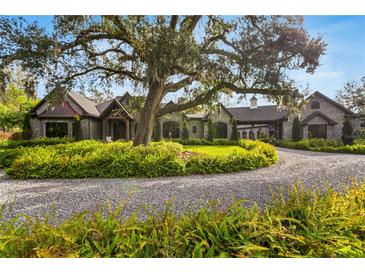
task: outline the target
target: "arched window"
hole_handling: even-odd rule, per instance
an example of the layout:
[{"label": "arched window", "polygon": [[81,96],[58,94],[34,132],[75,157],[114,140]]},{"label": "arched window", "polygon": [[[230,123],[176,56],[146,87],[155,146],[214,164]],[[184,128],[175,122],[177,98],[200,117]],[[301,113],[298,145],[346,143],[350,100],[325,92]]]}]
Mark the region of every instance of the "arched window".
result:
[{"label": "arched window", "polygon": [[251,131],[250,129],[249,134],[249,139],[254,140],[255,139],[255,135],[252,129]]},{"label": "arched window", "polygon": [[180,136],[180,127],[178,122],[170,121],[163,123],[163,138],[179,138]]},{"label": "arched window", "polygon": [[320,109],[320,105],[319,101],[315,101],[311,102],[311,109]]},{"label": "arched window", "polygon": [[216,138],[227,138],[227,124],[222,122],[218,122],[214,123],[214,125],[216,134]]},{"label": "arched window", "polygon": [[247,139],[247,132],[245,131],[242,132],[242,137],[243,139]]},{"label": "arched window", "polygon": [[261,129],[259,129],[257,133],[257,138],[265,138],[266,137],[265,132]]}]

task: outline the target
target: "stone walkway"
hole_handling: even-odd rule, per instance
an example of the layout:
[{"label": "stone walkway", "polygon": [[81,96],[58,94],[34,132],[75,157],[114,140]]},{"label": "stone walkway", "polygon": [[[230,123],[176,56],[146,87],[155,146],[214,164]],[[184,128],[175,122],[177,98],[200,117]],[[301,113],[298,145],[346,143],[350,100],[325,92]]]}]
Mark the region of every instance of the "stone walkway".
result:
[{"label": "stone walkway", "polygon": [[128,215],[142,205],[148,205],[160,210],[164,208],[166,201],[172,200],[177,209],[181,211],[185,208],[193,209],[205,204],[211,200],[219,200],[222,206],[229,204],[233,198],[240,198],[247,199],[251,205],[254,201],[261,207],[271,199],[273,191],[280,189],[288,190],[296,182],[301,181],[307,188],[324,187],[330,186],[339,190],[354,180],[360,181],[365,180],[365,155],[336,154],[301,151],[279,148],[280,162],[273,166],[252,171],[247,171],[236,173],[216,175],[176,177],[148,179],[63,179],[41,180],[12,180],[3,175],[0,170],[0,203],[10,203],[16,213],[38,214],[49,210],[54,204],[59,218],[65,218],[76,212],[95,209],[99,205],[108,201],[113,205],[126,200],[124,212]]}]

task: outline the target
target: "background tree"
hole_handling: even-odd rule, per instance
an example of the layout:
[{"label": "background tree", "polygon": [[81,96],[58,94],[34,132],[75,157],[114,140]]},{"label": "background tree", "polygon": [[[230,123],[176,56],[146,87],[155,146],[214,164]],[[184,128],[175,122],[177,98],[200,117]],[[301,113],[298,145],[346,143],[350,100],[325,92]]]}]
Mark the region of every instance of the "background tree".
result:
[{"label": "background tree", "polygon": [[184,140],[188,140],[189,138],[189,133],[188,124],[185,120],[183,123],[182,135],[182,139]]},{"label": "background tree", "polygon": [[232,127],[231,140],[238,140],[238,135],[237,124],[235,119],[233,119],[232,122]]},{"label": "background tree", "polygon": [[14,85],[10,84],[3,93],[0,93],[0,127],[3,131],[7,131],[11,130],[15,128],[23,128],[24,119],[26,114],[37,102],[37,100],[29,99],[26,94],[25,91],[17,88]]},{"label": "background tree", "polygon": [[302,132],[300,120],[298,116],[296,116],[293,121],[292,130],[292,140],[294,141],[298,141],[302,139]]},{"label": "background tree", "polygon": [[[56,16],[53,21],[52,34],[34,22],[30,24],[21,18],[7,17],[0,18],[0,69],[16,62],[38,79],[43,77],[47,81],[49,90],[55,85],[64,85],[84,90],[116,84],[130,84],[137,90],[143,90],[146,97],[141,113],[138,130],[133,144],[148,144],[151,139],[154,123],[157,118],[169,113],[183,111],[218,98],[221,93],[231,94],[233,92],[244,95],[250,93],[261,94],[280,105],[295,107],[303,96],[288,75],[288,71],[301,69],[313,74],[319,64],[319,58],[325,51],[326,46],[321,37],[311,38],[303,27],[303,16],[245,16],[239,17],[205,16]],[[185,101],[162,105],[162,100],[174,94],[189,99]]]},{"label": "background tree", "polygon": [[342,89],[338,91],[336,97],[337,101],[353,111],[364,112],[365,112],[365,77],[364,75],[359,82],[355,81],[350,81],[346,83]]},{"label": "background tree", "polygon": [[343,143],[346,145],[353,145],[354,141],[354,134],[352,125],[349,119],[346,119],[343,124],[342,133],[343,131],[342,137]]},{"label": "background tree", "polygon": [[213,140],[215,137],[215,130],[213,126],[212,120],[210,118],[208,121],[208,129],[207,140],[209,141],[213,141]]}]

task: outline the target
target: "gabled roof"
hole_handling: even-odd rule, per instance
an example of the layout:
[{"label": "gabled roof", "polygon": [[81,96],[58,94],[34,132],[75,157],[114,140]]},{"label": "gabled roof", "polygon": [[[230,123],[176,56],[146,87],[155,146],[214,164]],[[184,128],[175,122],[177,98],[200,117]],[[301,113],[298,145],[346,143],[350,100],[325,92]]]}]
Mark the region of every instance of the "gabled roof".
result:
[{"label": "gabled roof", "polygon": [[228,111],[233,115],[234,119],[238,122],[246,123],[255,122],[264,122],[275,121],[288,118],[287,117],[287,111],[285,110],[279,110],[276,106],[272,105],[267,105],[269,106],[259,106],[259,107],[255,109],[251,109],[250,107],[239,107],[227,108]]},{"label": "gabled roof", "polygon": [[103,118],[104,117],[111,111],[114,106],[117,106],[123,110],[123,111],[130,120],[134,120],[133,118],[120,102],[115,98],[111,100],[101,113],[100,112],[99,118]]},{"label": "gabled roof", "polygon": [[321,93],[317,91],[315,92],[309,96],[308,97],[307,99],[309,99],[314,96],[317,96],[321,98],[331,104],[335,106],[343,111],[347,114],[354,114],[354,113],[345,107],[338,103]]},{"label": "gabled roof", "polygon": [[41,113],[37,116],[47,118],[45,117],[54,118],[58,118],[56,117],[65,118],[72,118],[76,116],[74,115],[80,114],[66,101],[59,104],[53,106],[51,105]]},{"label": "gabled roof", "polygon": [[327,116],[319,111],[316,111],[314,112],[301,121],[301,122],[302,125],[306,125],[309,121],[318,116],[322,118],[327,121],[329,125],[334,125],[338,124],[338,123]]},{"label": "gabled roof", "polygon": [[78,94],[70,91],[67,94],[80,108],[84,110],[85,114],[88,115],[96,117],[98,117],[100,114],[96,106],[98,105],[93,101],[84,96]]}]

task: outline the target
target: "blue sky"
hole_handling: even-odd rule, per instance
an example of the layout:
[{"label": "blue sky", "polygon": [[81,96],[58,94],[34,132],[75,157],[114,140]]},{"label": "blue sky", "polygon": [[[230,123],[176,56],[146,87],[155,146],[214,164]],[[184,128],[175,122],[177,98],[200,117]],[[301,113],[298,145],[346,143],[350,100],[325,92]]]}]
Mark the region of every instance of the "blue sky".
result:
[{"label": "blue sky", "polygon": [[[358,80],[365,75],[365,16],[305,16],[305,29],[313,36],[321,35],[328,44],[327,52],[320,60],[321,65],[313,75],[309,75],[301,71],[290,72],[290,76],[300,85],[305,86],[308,84],[310,89],[314,91],[319,91],[334,99],[337,90],[341,88],[346,81],[354,80]],[[43,26],[48,27],[51,22],[51,17],[41,16],[30,16],[26,18],[31,21],[36,20]],[[115,94],[122,94],[127,87],[122,87],[115,90]],[[39,95],[44,94],[44,89],[40,86]],[[265,100],[259,98],[259,103],[266,104]],[[229,102],[233,105],[237,104],[236,100]],[[241,102],[240,105],[247,105],[247,102]]]}]

